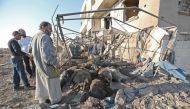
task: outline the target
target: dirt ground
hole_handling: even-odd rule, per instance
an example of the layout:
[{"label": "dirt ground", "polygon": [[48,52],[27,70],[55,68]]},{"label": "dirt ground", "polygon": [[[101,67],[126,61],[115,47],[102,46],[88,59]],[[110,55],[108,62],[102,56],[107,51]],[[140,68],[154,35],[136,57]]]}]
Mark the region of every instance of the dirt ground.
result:
[{"label": "dirt ground", "polygon": [[[8,51],[7,53],[7,49],[3,50],[1,48],[0,53],[0,86],[0,108],[3,109],[3,108],[6,109],[12,108],[17,109],[23,109],[23,108],[35,103],[37,102],[35,101],[34,100],[34,95],[35,91],[33,90],[24,90],[24,89],[17,92],[15,92],[13,91],[12,76],[12,66],[10,62],[10,55]],[[29,78],[29,81],[31,85],[35,85],[35,78]],[[22,80],[21,82],[21,86],[23,86]],[[2,64],[7,64],[3,66]]]}]

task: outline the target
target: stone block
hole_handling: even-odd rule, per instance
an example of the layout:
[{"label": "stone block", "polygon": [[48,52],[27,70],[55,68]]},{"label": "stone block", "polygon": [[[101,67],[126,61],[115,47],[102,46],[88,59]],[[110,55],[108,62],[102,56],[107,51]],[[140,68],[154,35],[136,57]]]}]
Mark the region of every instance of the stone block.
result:
[{"label": "stone block", "polygon": [[147,87],[139,90],[139,94],[140,96],[144,96],[150,94],[150,93],[157,94],[158,93],[158,89],[155,87]]}]

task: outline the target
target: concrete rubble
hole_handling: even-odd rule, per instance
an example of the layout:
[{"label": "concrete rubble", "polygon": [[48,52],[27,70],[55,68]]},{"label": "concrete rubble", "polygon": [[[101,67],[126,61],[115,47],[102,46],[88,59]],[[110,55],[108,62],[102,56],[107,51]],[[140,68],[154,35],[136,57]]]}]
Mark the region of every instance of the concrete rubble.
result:
[{"label": "concrete rubble", "polygon": [[[78,66],[73,69],[74,78],[73,79],[73,75],[70,75],[72,79],[68,80],[69,84],[64,84],[62,88],[64,93],[62,102],[53,108],[49,106],[48,108],[65,109],[153,109],[157,109],[190,108],[190,83],[185,83],[181,80],[172,77],[169,79],[167,75],[163,75],[161,70],[153,77],[149,77],[147,78],[137,74],[133,74],[131,76],[130,72],[126,72],[123,74],[119,71],[123,71],[122,68],[125,69],[129,66],[134,65],[128,63],[126,67],[122,66],[103,67],[105,68],[99,67],[99,70],[91,68],[87,69],[88,68],[79,68],[82,66]],[[110,97],[114,102],[107,102],[105,97]],[[138,76],[145,78],[146,82],[143,79],[135,78]],[[89,73],[91,77],[89,82],[89,75],[85,73]],[[135,71],[135,66],[130,68]],[[81,82],[84,82],[85,85],[81,85]],[[116,74],[112,73],[114,71],[118,72]],[[88,76],[83,77],[83,73]],[[115,74],[117,79],[113,79]],[[87,84],[85,84],[85,80],[87,80]],[[103,76],[100,74],[105,73]],[[96,75],[92,74],[96,72]],[[120,76],[124,74],[126,76]],[[78,74],[74,74],[75,73],[80,73]],[[129,73],[127,76],[126,73]],[[94,72],[92,73],[92,69]],[[127,62],[122,62],[125,63]],[[64,81],[64,76],[63,79]]]}]

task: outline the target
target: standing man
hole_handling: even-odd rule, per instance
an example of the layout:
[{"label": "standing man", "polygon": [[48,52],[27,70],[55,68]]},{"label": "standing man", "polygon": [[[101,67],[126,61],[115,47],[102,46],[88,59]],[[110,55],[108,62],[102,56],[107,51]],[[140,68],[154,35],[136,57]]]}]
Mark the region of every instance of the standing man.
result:
[{"label": "standing man", "polygon": [[9,39],[8,46],[10,50],[12,55],[11,57],[13,65],[13,78],[14,90],[17,91],[20,89],[20,80],[21,78],[24,84],[24,88],[28,89],[31,88],[31,87],[28,81],[27,77],[25,73],[22,57],[23,56],[31,57],[30,55],[21,51],[21,48],[17,41],[21,39],[21,37],[18,31],[15,31],[11,34],[15,37],[13,38],[10,40]]},{"label": "standing man", "polygon": [[[20,39],[19,43],[21,46],[21,50],[26,53],[29,53],[28,47],[32,38],[33,37],[27,36],[26,37],[26,33],[24,29],[19,29],[18,32],[19,32],[21,36],[21,41]],[[30,78],[35,75],[35,65],[33,59],[31,59],[27,56],[23,56],[24,61],[27,73],[28,72],[30,76]],[[30,63],[30,61],[32,65],[32,69]]]},{"label": "standing man", "polygon": [[42,102],[54,104],[60,102],[62,98],[62,96],[60,84],[59,73],[57,69],[58,64],[55,49],[53,45],[53,42],[50,36],[52,31],[52,27],[50,23],[48,22],[43,21],[40,25],[39,29],[41,30],[35,35],[34,36],[32,40],[31,45],[30,51],[32,50],[33,57],[36,67],[36,87],[35,98],[39,100],[40,103],[44,103]]}]

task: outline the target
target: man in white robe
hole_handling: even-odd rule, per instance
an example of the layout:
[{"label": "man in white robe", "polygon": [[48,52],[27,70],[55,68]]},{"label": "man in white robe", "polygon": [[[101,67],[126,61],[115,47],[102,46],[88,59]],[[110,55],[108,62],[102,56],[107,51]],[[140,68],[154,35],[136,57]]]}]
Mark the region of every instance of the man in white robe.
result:
[{"label": "man in white robe", "polygon": [[48,22],[42,22],[40,25],[40,30],[33,38],[30,47],[30,51],[31,49],[33,57],[36,67],[36,86],[35,99],[39,100],[40,103],[49,101],[50,99],[50,103],[53,104],[60,102],[62,98],[62,94],[60,84],[59,73],[57,69],[56,69],[58,65],[55,49],[53,45],[53,42],[50,36],[52,31],[52,28],[50,23]]}]

